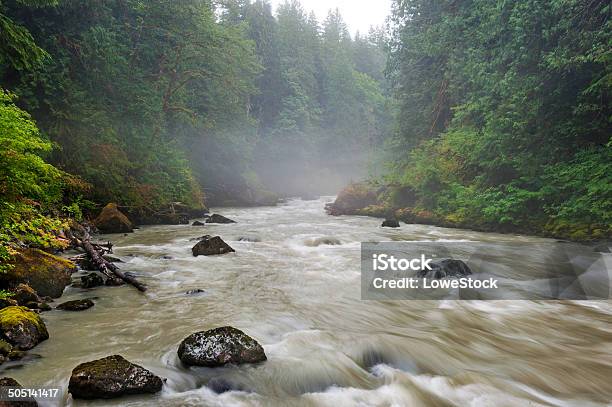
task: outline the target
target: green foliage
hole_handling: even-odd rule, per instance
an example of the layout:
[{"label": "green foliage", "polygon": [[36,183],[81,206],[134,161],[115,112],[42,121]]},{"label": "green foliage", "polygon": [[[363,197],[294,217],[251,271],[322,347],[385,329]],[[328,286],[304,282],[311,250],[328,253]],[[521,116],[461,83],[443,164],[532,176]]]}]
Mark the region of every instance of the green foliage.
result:
[{"label": "green foliage", "polygon": [[43,160],[41,155],[51,150],[51,144],[41,138],[39,131],[29,114],[14,105],[15,95],[0,89],[0,173],[0,273],[10,268],[9,261],[13,253],[12,244],[17,243],[41,247],[56,247],[60,244],[56,239],[56,233],[64,226],[60,220],[42,215],[61,200],[65,177],[63,173]]},{"label": "green foliage", "polygon": [[609,18],[609,4],[600,1],[584,2],[576,0],[478,1],[469,2],[408,0],[395,2],[391,63],[389,67],[400,106],[397,135],[389,144],[394,150],[390,181],[414,188],[419,198],[416,204],[455,224],[517,229],[541,233],[545,226],[560,223],[572,228],[610,231],[610,199],[612,188],[610,173],[610,121],[609,98],[611,89],[612,25]]}]

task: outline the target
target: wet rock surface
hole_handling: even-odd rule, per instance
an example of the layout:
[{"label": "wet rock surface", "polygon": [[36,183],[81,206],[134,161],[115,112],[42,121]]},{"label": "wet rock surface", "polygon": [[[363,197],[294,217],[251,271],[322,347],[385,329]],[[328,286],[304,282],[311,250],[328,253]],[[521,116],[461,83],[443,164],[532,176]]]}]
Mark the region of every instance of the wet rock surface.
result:
[{"label": "wet rock surface", "polygon": [[194,221],[192,224],[192,226],[205,226],[205,223],[204,223],[200,221]]},{"label": "wet rock surface", "polygon": [[218,236],[213,237],[206,237],[198,242],[192,249],[193,256],[206,256],[226,254],[226,253],[235,252],[235,250],[225,242]]},{"label": "wet rock surface", "polygon": [[81,287],[84,288],[92,288],[104,285],[104,278],[97,273],[93,272],[81,277]]},{"label": "wet rock surface", "polygon": [[99,215],[94,222],[95,226],[103,233],[128,233],[133,232],[133,224],[118,208],[117,204],[113,203],[109,203],[104,207]]},{"label": "wet rock surface", "polygon": [[206,331],[194,333],[182,341],[178,349],[178,356],[185,365],[196,366],[217,367],[229,364],[234,364],[257,363],[267,360],[263,347],[257,341],[238,329],[231,327],[221,327]]},{"label": "wet rock surface", "polygon": [[[18,401],[0,401],[0,407],[37,407],[38,405],[35,399],[31,398],[27,398],[26,400]],[[2,377],[0,380],[0,387],[4,387],[23,388],[19,382],[12,378],[8,377]]]},{"label": "wet rock surface", "polygon": [[71,284],[71,274],[77,270],[76,265],[72,262],[37,249],[24,249],[19,251],[14,255],[13,267],[5,273],[0,274],[0,282],[5,285],[11,287],[16,287],[21,283],[29,285],[39,296],[57,298],[61,296],[65,287]]},{"label": "wet rock surface", "polygon": [[387,219],[382,223],[382,227],[395,228],[399,228],[400,226],[400,225],[399,221],[392,219]]},{"label": "wet rock surface", "polygon": [[206,219],[206,223],[227,224],[236,223],[235,221],[221,215],[217,214],[212,214],[211,216]]},{"label": "wet rock surface", "polygon": [[419,271],[418,277],[423,278],[429,278],[440,279],[448,277],[464,277],[472,274],[471,270],[467,264],[461,260],[451,259],[443,259],[441,260],[437,260],[430,263],[431,270],[427,270]]},{"label": "wet rock surface", "polygon": [[161,390],[163,383],[162,379],[146,369],[130,362],[118,355],[114,355],[78,365],[72,372],[68,389],[73,398],[84,399],[107,399],[120,397],[125,395],[155,393]]},{"label": "wet rock surface", "polygon": [[15,348],[22,350],[28,350],[34,347],[39,343],[49,338],[48,332],[44,323],[38,314],[25,307],[19,306],[12,306],[0,310],[0,330],[4,338]]},{"label": "wet rock surface", "polygon": [[76,300],[68,301],[58,305],[57,308],[58,310],[73,311],[82,311],[90,308],[94,306],[94,302],[90,299],[84,299],[80,300]]}]

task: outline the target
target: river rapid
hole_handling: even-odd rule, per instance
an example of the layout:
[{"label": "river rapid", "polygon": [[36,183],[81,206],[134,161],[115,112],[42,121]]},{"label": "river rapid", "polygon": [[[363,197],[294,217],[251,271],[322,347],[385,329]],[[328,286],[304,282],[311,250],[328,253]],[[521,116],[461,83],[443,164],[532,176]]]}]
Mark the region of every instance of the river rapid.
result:
[{"label": "river rapid", "polygon": [[[215,211],[239,222],[228,225],[143,227],[132,234],[102,236],[115,244],[115,255],[122,259],[121,269],[137,274],[150,288],[144,295],[129,286],[103,287],[91,290],[70,287],[59,301],[95,297],[95,307],[83,312],[50,311],[43,314],[51,337],[30,352],[43,356],[3,372],[26,386],[59,386],[66,390],[71,370],[80,363],[117,353],[167,379],[160,394],[128,397],[107,401],[75,401],[65,394],[61,405],[122,406],[521,406],[607,406],[612,399],[612,301],[362,301],[360,290],[360,241],[463,241],[535,244],[552,240],[405,224],[399,229],[381,229],[379,219],[360,217],[328,217],[322,208],[331,198],[312,201],[292,200],[277,207],[247,208],[225,208]],[[241,329],[262,343],[269,360],[261,365],[209,369],[182,367],[176,353],[179,342],[191,333],[227,325]],[[192,239],[207,234],[222,236],[237,252],[222,256],[194,258],[191,253]],[[200,295],[186,295],[187,290],[204,289]],[[323,245],[331,240],[338,240],[340,245]]]}]

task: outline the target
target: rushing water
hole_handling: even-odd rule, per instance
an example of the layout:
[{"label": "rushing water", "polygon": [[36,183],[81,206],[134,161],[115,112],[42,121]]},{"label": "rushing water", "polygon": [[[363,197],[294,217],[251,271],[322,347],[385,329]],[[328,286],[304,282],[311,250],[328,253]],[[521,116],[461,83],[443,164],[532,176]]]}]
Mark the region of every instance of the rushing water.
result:
[{"label": "rushing water", "polygon": [[[64,405],[191,406],[537,406],[604,406],[612,401],[612,301],[569,302],[501,301],[361,301],[360,296],[360,241],[411,240],[514,242],[537,243],[550,240],[412,225],[395,230],[379,228],[380,220],[361,217],[327,217],[323,210],[325,199],[316,201],[292,201],[277,207],[218,210],[239,223],[230,225],[144,227],[127,236],[108,236],[115,244],[115,254],[123,259],[122,270],[134,272],[150,287],[145,295],[128,286],[90,289],[69,288],[60,301],[96,297],[96,305],[88,311],[73,313],[54,310],[43,314],[51,337],[31,351],[43,356],[4,372],[26,386],[60,386],[66,389],[71,370],[80,363],[117,353],[167,379],[163,391],[157,395],[135,396],[109,401],[74,401],[66,394]],[[182,367],[176,353],[179,342],[193,332],[228,325],[240,328],[263,344],[269,361],[259,365],[210,369]],[[205,234],[220,235],[238,252],[222,256],[194,258],[191,254],[192,239]],[[341,245],[325,245],[322,238],[338,239]],[[205,294],[187,296],[185,291],[201,288]],[[212,390],[229,387],[234,390],[218,393]],[[257,242],[238,241],[245,236]]]}]

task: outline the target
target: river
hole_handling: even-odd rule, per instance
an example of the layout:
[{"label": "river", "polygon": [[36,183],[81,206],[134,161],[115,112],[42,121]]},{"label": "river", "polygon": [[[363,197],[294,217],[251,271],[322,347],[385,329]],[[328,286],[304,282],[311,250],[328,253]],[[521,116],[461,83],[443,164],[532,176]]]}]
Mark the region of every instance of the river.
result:
[{"label": "river", "polygon": [[[414,240],[539,243],[549,239],[448,229],[419,225],[404,225],[399,229],[380,229],[380,220],[363,217],[328,217],[322,209],[330,197],[314,201],[292,200],[277,207],[218,209],[219,213],[239,222],[229,225],[143,227],[132,234],[104,236],[115,243],[115,254],[123,260],[122,270],[136,273],[150,288],[144,295],[129,286],[100,288],[88,291],[70,287],[59,301],[95,297],[95,307],[83,312],[50,311],[43,314],[51,337],[30,352],[42,356],[3,373],[28,386],[60,386],[66,389],[71,370],[80,363],[117,353],[167,379],[162,393],[107,401],[74,401],[65,394],[63,405],[122,406],[491,406],[606,406],[612,399],[612,301],[362,301],[360,291],[360,241]],[[191,333],[225,325],[237,327],[262,343],[269,360],[261,365],[211,369],[182,367],[176,355],[178,344]],[[219,235],[238,251],[224,256],[194,258],[191,254],[192,239],[205,234]],[[338,239],[341,245],[324,245],[321,238]],[[205,289],[202,295],[186,295],[186,290]],[[219,393],[212,390],[227,387],[235,390]],[[258,242],[237,241],[243,236]]]}]

